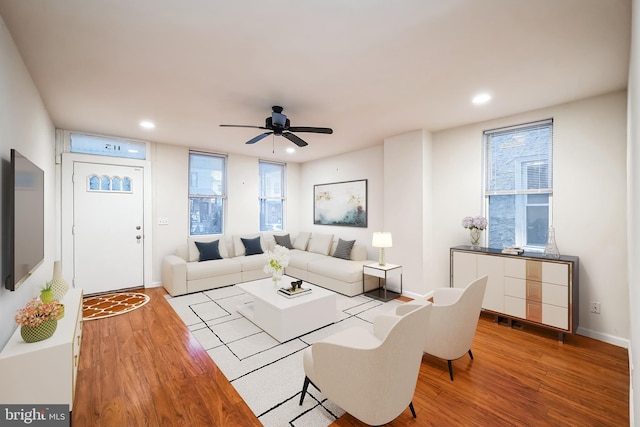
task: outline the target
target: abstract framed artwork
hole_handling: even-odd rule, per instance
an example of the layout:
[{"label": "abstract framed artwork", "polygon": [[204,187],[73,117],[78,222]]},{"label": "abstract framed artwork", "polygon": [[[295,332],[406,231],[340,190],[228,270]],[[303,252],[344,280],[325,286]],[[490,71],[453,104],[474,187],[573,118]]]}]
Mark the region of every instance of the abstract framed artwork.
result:
[{"label": "abstract framed artwork", "polygon": [[314,224],[323,225],[330,225],[360,227],[367,228],[367,179],[363,180],[358,180],[324,184],[314,185]]}]

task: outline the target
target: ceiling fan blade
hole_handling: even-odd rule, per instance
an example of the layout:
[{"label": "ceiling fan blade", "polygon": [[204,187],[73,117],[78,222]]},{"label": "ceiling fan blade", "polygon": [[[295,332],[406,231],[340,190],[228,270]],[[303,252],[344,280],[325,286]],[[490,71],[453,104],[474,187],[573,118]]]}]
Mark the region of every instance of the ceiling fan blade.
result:
[{"label": "ceiling fan blade", "polygon": [[300,147],[303,147],[308,145],[308,143],[303,140],[295,135],[289,132],[283,132],[282,135],[283,136],[295,144]]},{"label": "ceiling fan blade", "polygon": [[301,127],[295,126],[297,127],[289,127],[288,130],[292,132],[306,132],[313,133],[332,134],[333,132],[334,131],[330,128],[312,127]]},{"label": "ceiling fan blade", "polygon": [[244,125],[231,125],[221,124],[220,127],[232,127],[249,128],[266,129],[270,129],[269,128],[262,126]]},{"label": "ceiling fan blade", "polygon": [[246,144],[253,144],[259,141],[269,135],[273,134],[273,132],[267,132],[257,136],[246,142]]}]

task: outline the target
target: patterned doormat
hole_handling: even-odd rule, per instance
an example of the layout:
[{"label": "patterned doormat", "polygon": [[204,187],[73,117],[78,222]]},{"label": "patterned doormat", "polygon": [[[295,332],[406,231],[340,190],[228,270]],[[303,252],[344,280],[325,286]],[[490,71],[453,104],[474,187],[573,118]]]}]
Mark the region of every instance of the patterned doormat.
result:
[{"label": "patterned doormat", "polygon": [[147,303],[150,299],[148,295],[140,293],[130,292],[121,292],[102,295],[86,297],[83,301],[83,320],[91,320],[105,318],[126,313],[141,307]]}]

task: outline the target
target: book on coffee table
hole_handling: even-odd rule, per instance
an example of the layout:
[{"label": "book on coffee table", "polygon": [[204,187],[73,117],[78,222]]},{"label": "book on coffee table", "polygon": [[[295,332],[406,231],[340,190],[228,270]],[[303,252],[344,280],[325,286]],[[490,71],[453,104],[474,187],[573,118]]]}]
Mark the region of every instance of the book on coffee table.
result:
[{"label": "book on coffee table", "polygon": [[279,294],[284,296],[288,298],[293,298],[297,297],[311,293],[312,289],[308,288],[295,288],[297,289],[289,288],[280,288],[278,291]]}]

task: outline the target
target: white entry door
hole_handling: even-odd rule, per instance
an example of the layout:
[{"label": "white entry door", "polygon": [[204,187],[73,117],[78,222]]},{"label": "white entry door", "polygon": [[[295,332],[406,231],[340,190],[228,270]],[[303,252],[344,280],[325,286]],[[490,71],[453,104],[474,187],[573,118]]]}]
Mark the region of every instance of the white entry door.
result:
[{"label": "white entry door", "polygon": [[143,168],[127,166],[74,162],[73,173],[73,220],[74,286],[83,288],[85,295],[121,289],[143,286],[144,256],[144,235]]}]

